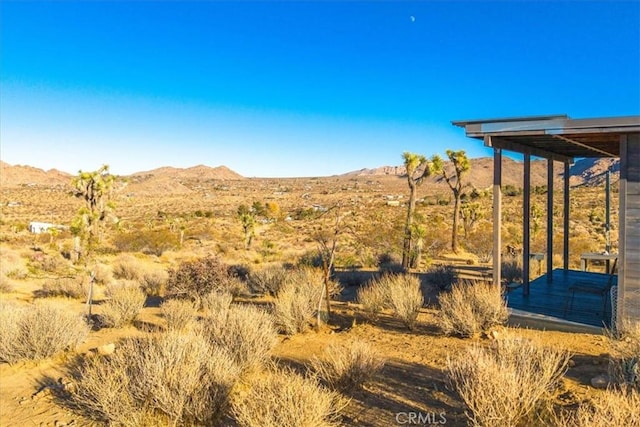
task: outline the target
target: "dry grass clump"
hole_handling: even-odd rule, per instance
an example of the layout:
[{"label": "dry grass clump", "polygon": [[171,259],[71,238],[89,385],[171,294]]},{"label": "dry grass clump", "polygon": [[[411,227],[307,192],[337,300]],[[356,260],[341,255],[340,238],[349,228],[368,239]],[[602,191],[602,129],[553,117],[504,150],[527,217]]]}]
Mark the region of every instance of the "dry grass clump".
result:
[{"label": "dry grass clump", "polygon": [[0,361],[12,363],[22,360],[37,360],[50,357],[60,352],[74,347],[84,341],[89,331],[89,327],[82,317],[49,301],[41,301],[34,305],[26,306],[21,306],[0,300]]},{"label": "dry grass clump", "polygon": [[3,275],[0,275],[0,293],[8,293],[13,292],[14,288],[14,286],[10,279]]},{"label": "dry grass clump", "polygon": [[131,255],[122,255],[117,258],[112,267],[113,275],[116,279],[121,279],[133,281],[138,280],[143,276],[145,268],[141,262]]},{"label": "dry grass clump", "polygon": [[167,297],[172,298],[189,298],[201,306],[201,299],[208,294],[214,291],[230,293],[235,296],[242,294],[246,291],[246,284],[230,272],[229,266],[223,263],[219,258],[213,257],[208,257],[182,263],[175,269],[169,270],[167,284]]},{"label": "dry grass clump", "polygon": [[84,277],[60,277],[62,278],[51,279],[44,282],[42,287],[36,294],[40,297],[63,297],[75,299],[86,299],[89,291],[89,286],[85,282]]},{"label": "dry grass clump", "polygon": [[231,305],[233,300],[233,296],[230,293],[213,291],[203,297],[201,302],[203,310],[205,316],[227,311]]},{"label": "dry grass clump", "polygon": [[506,303],[502,297],[501,288],[488,283],[478,282],[456,284],[449,292],[443,293],[438,297],[440,305],[439,320],[439,326],[445,334],[454,334],[466,337],[472,336],[479,332],[486,331],[495,325],[504,324],[508,318],[508,312]]},{"label": "dry grass clump", "polygon": [[380,312],[388,307],[388,297],[386,288],[380,286],[375,282],[371,282],[357,290],[356,299],[359,304],[360,304],[366,318],[373,320],[377,319]]},{"label": "dry grass clump", "polygon": [[225,350],[211,346],[198,332],[192,331],[171,332],[122,340],[112,355],[86,359],[71,371],[77,383],[72,395],[73,405],[90,418],[113,425],[215,425],[226,408],[230,392],[238,380],[240,370]]},{"label": "dry grass clump", "polygon": [[385,360],[370,344],[365,341],[356,339],[344,344],[332,343],[326,349],[322,358],[314,358],[312,361],[312,366],[317,375],[321,379],[332,388],[337,390],[344,391],[360,388],[365,383],[373,377],[383,368]]},{"label": "dry grass clump", "polygon": [[191,301],[181,300],[167,300],[160,307],[162,317],[167,321],[167,330],[176,330],[178,331],[187,329],[193,326],[196,320],[197,308]]},{"label": "dry grass clump", "polygon": [[114,279],[112,270],[110,266],[103,264],[98,264],[94,267],[93,271],[95,283],[106,286],[112,283]]},{"label": "dry grass clump", "polygon": [[533,421],[532,416],[536,409],[545,402],[566,370],[570,356],[565,351],[541,347],[529,340],[512,335],[508,335],[493,343],[492,347],[486,348],[476,345],[470,346],[464,354],[457,358],[448,360],[446,368],[452,385],[470,410],[467,416],[474,425],[498,425],[513,426]]},{"label": "dry grass clump", "polygon": [[302,267],[291,272],[287,279],[278,292],[274,302],[274,314],[276,323],[282,332],[290,335],[304,331],[309,328],[313,321],[314,316],[317,312],[321,300],[324,296],[324,281],[322,271],[309,267]]},{"label": "dry grass clump", "polygon": [[358,301],[362,304],[365,315],[370,318],[374,318],[383,309],[389,308],[393,310],[394,316],[401,320],[409,329],[413,329],[420,310],[424,303],[424,298],[420,288],[420,281],[415,275],[407,274],[386,274],[374,280],[365,287],[358,291],[357,296]]},{"label": "dry grass clump", "polygon": [[235,305],[225,310],[210,312],[202,321],[202,333],[213,345],[218,346],[227,350],[237,365],[244,371],[259,368],[269,359],[271,352],[277,341],[277,331],[272,316],[261,309],[253,306]]},{"label": "dry grass clump", "polygon": [[168,279],[168,275],[167,271],[159,269],[150,269],[144,272],[143,272],[139,280],[140,285],[145,294],[151,296],[162,296],[165,294],[166,286]]},{"label": "dry grass clump", "polygon": [[330,427],[339,425],[339,412],[345,404],[339,394],[326,390],[313,379],[304,378],[289,370],[277,370],[267,374],[266,378],[260,378],[253,382],[250,389],[246,395],[239,397],[232,402],[232,411],[239,425],[247,427],[297,427],[301,426]]},{"label": "dry grass clump", "polygon": [[612,381],[619,385],[631,387],[640,393],[640,321],[634,321],[628,320],[623,322],[621,330],[616,332],[608,334],[611,351],[611,356],[609,362],[609,375]]},{"label": "dry grass clump", "polygon": [[571,425],[577,427],[608,427],[613,426],[640,427],[640,392],[633,389],[608,389],[594,398],[589,404],[581,404],[577,412],[574,417],[565,418],[561,424],[566,425]]},{"label": "dry grass clump", "polygon": [[458,276],[454,268],[450,265],[437,265],[429,268],[429,269],[426,273],[426,279],[429,284],[439,291],[445,291],[450,289],[458,280]]},{"label": "dry grass clump", "polygon": [[119,327],[124,326],[133,322],[144,305],[146,297],[136,282],[130,281],[123,281],[121,282],[112,284],[107,287],[106,294],[108,298],[102,306],[103,308],[101,317],[103,324],[107,327]]},{"label": "dry grass clump", "polygon": [[289,272],[282,264],[274,264],[261,268],[250,273],[248,283],[250,290],[255,293],[262,294],[268,294],[274,296],[277,294],[285,281]]}]

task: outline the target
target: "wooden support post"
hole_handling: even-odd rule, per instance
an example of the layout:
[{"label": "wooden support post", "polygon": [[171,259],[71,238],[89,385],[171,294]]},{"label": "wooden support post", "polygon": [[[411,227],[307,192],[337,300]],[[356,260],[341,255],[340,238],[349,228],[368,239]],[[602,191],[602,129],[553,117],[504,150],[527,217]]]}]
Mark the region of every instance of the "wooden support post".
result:
[{"label": "wooden support post", "polygon": [[554,188],[554,163],[552,157],[547,160],[547,214],[547,252],[546,256],[547,266],[547,282],[552,283],[553,259],[553,210]]},{"label": "wooden support post", "polygon": [[[501,175],[502,153],[500,148],[494,148],[493,193],[493,278],[493,283],[497,286],[501,286],[501,201],[502,197],[501,188]],[[485,143],[490,142],[490,136],[485,136]]]},{"label": "wooden support post", "polygon": [[530,216],[531,212],[530,205],[530,193],[531,187],[530,183],[531,173],[530,168],[531,164],[530,159],[530,154],[524,153],[524,160],[523,195],[523,293],[525,297],[529,295],[530,267]]},{"label": "wooden support post", "polygon": [[563,217],[563,268],[568,271],[569,267],[569,225],[570,203],[570,195],[569,197],[570,184],[569,180],[570,176],[570,162],[564,162],[564,171],[563,182],[564,186]]}]

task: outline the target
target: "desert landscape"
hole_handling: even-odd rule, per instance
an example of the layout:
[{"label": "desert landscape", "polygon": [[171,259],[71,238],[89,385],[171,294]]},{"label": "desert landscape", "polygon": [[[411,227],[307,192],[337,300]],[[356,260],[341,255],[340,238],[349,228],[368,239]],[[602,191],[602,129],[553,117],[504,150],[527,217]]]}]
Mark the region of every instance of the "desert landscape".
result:
[{"label": "desert landscape", "polygon": [[[471,159],[472,180],[465,180],[460,229],[461,250],[450,251],[453,203],[450,188],[436,176],[428,177],[419,188],[415,215],[421,243],[415,266],[402,267],[403,240],[409,190],[404,166],[365,169],[337,176],[297,178],[245,178],[225,167],[164,168],[113,178],[107,195],[112,203],[101,211],[99,233],[87,238],[76,220],[88,216],[75,176],[26,166],[1,165],[1,248],[0,424],[4,426],[141,425],[305,426],[474,425],[639,425],[640,331],[632,324],[624,336],[533,329],[510,319],[503,299],[508,283],[489,284],[491,247],[491,159]],[[571,267],[579,268],[579,254],[605,247],[603,171],[613,170],[613,199],[616,195],[616,164],[608,160],[583,160],[572,167]],[[522,247],[521,162],[504,159],[504,252]],[[532,250],[545,251],[546,162],[532,162]],[[518,258],[506,259],[514,273],[507,280],[518,282]],[[617,246],[617,212],[612,210],[612,248]],[[32,232],[35,223],[55,225],[41,232]]]}]

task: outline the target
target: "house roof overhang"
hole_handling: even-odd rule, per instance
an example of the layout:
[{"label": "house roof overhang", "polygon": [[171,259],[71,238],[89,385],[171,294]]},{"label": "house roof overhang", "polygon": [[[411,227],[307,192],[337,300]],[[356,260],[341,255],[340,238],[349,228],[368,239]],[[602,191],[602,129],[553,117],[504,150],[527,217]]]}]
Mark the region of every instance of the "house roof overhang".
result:
[{"label": "house roof overhang", "polygon": [[467,137],[483,140],[486,146],[572,163],[574,158],[591,157],[620,157],[620,136],[625,134],[640,133],[640,116],[608,117],[602,118],[572,119],[564,115],[533,116],[478,120],[468,120],[452,121],[453,125],[465,128]]}]

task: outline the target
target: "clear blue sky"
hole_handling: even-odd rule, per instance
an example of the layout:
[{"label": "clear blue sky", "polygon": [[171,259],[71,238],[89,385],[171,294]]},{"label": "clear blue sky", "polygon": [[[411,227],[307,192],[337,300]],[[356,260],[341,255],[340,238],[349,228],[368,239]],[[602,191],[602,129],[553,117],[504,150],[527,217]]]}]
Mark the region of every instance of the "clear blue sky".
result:
[{"label": "clear blue sky", "polygon": [[527,115],[567,113],[573,118],[640,114],[640,1],[516,1],[344,1],[180,2],[176,1],[0,2],[0,132],[2,161],[75,172],[94,169],[107,162],[118,175],[162,166],[225,165],[245,176],[316,176],[338,174],[365,167],[400,164],[403,150],[426,154],[443,153],[446,148],[465,149],[472,158],[490,153],[450,124],[451,120]]}]

